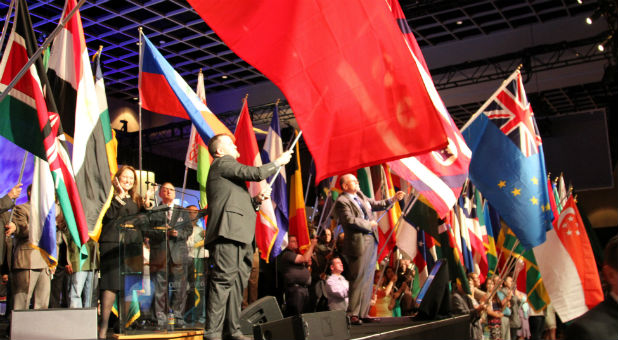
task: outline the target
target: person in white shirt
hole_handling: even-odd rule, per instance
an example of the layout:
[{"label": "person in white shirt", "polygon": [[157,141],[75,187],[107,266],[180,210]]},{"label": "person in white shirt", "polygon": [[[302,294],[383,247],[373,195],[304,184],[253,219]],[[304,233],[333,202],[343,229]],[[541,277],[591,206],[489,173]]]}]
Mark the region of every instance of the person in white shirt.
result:
[{"label": "person in white shirt", "polygon": [[343,271],[343,263],[339,257],[333,257],[330,262],[330,266],[331,274],[326,281],[325,291],[328,302],[329,310],[333,311],[336,310],[347,310],[349,299],[348,300],[349,282],[341,274]]}]

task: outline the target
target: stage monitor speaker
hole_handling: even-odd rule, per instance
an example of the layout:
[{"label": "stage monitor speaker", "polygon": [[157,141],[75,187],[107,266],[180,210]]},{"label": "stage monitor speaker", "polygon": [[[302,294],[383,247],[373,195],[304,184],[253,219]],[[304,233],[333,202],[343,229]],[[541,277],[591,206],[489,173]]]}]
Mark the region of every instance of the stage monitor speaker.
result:
[{"label": "stage monitor speaker", "polygon": [[450,296],[448,284],[449,284],[449,276],[448,263],[445,259],[441,259],[436,262],[418,295],[416,300],[419,307],[418,319],[427,320],[441,319],[450,316]]},{"label": "stage monitor speaker", "polygon": [[254,325],[254,340],[321,340],[350,339],[349,324],[345,311],[328,311],[322,312],[304,314],[288,317],[281,320]]},{"label": "stage monitor speaker", "polygon": [[266,296],[257,300],[248,306],[241,312],[240,321],[241,330],[243,334],[252,334],[254,325],[261,324],[267,322],[275,321],[283,319],[283,317],[278,304],[276,298],[272,296]]},{"label": "stage monitor speaker", "polygon": [[53,339],[80,340],[93,339],[97,339],[97,308],[87,308],[79,309],[75,308],[73,309],[55,309],[33,310],[16,310],[12,311],[11,331],[11,340],[27,340],[38,339],[42,340]]}]

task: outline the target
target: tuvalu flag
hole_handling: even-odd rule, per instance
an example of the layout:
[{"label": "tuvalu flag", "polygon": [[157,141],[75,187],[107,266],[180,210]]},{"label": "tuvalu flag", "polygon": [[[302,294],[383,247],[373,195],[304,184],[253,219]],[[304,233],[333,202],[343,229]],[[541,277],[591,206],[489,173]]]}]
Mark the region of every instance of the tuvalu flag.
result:
[{"label": "tuvalu flag", "polygon": [[[102,219],[113,197],[112,176],[107,151],[107,142],[111,139],[110,124],[106,101],[104,105],[100,105],[88,54],[79,9],[54,39],[49,58],[48,76],[54,98],[58,106],[59,115],[66,133],[72,141],[72,163],[87,222],[89,235],[98,237],[101,230]],[[76,7],[76,0],[66,0],[61,21]],[[108,130],[108,139],[103,131]]]},{"label": "tuvalu flag", "polygon": [[545,233],[551,226],[551,214],[548,190],[545,184],[546,171],[542,145],[532,110],[526,96],[520,71],[516,70],[483,105],[462,130],[465,138],[472,151],[472,158],[469,171],[471,181],[491,204],[496,208],[505,222],[513,231],[526,250],[545,242]]},{"label": "tuvalu flag", "polygon": [[[47,160],[51,171],[57,196],[71,236],[84,255],[86,250],[81,247],[89,239],[87,223],[64,140],[64,135],[54,100],[49,91],[42,91],[50,88],[41,57],[28,70],[0,105],[1,123],[0,129],[5,137],[42,159]],[[17,1],[16,14],[12,30],[0,64],[0,91],[5,91],[7,86],[34,53],[36,49],[36,40],[25,0]],[[16,129],[25,127],[24,123],[32,126],[20,130]]]},{"label": "tuvalu flag", "polygon": [[386,1],[360,0],[354,2],[325,0],[305,1],[278,0],[254,3],[249,6],[239,6],[237,2],[227,0],[209,1],[188,0],[193,8],[227,45],[241,58],[255,67],[280,88],[290,103],[309,150],[316,163],[316,182],[333,175],[354,171],[359,168],[443,148],[448,144],[439,114],[424,84],[422,76],[396,23]]}]

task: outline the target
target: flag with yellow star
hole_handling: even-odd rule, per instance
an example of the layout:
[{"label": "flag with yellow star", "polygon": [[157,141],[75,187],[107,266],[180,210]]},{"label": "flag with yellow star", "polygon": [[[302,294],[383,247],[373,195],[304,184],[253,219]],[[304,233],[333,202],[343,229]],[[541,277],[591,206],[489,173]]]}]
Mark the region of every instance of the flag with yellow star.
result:
[{"label": "flag with yellow star", "polygon": [[513,231],[525,248],[529,249],[544,242],[546,230],[551,228],[552,215],[549,206],[549,196],[545,178],[546,174],[542,144],[533,114],[526,97],[520,72],[516,70],[481,108],[473,120],[466,125],[463,135],[472,152],[469,174],[471,181],[498,212],[504,221]]}]

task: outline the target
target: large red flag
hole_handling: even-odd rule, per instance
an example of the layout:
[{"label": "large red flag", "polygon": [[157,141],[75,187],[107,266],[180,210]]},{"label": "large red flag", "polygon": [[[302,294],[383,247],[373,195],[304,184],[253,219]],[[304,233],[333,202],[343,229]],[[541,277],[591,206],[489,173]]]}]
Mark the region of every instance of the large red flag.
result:
[{"label": "large red flag", "polygon": [[[250,116],[246,99],[245,98],[235,132],[236,145],[240,154],[238,161],[243,164],[253,166],[261,166],[262,162],[258,146]],[[256,244],[260,252],[261,259],[268,261],[270,252],[278,233],[278,228],[272,203],[269,199],[261,204],[257,217],[255,235]],[[269,185],[264,180],[260,182],[247,182],[249,192],[252,197],[256,196]]]},{"label": "large red flag", "polygon": [[373,0],[345,1],[320,0],[306,1],[273,0],[244,6],[229,0],[205,1],[189,0],[190,4],[223,41],[240,57],[255,67],[280,88],[290,103],[316,165],[316,183],[331,175],[354,171],[359,168],[447,147],[447,140],[439,114],[425,86],[420,72],[413,59],[412,54],[386,2]]}]

